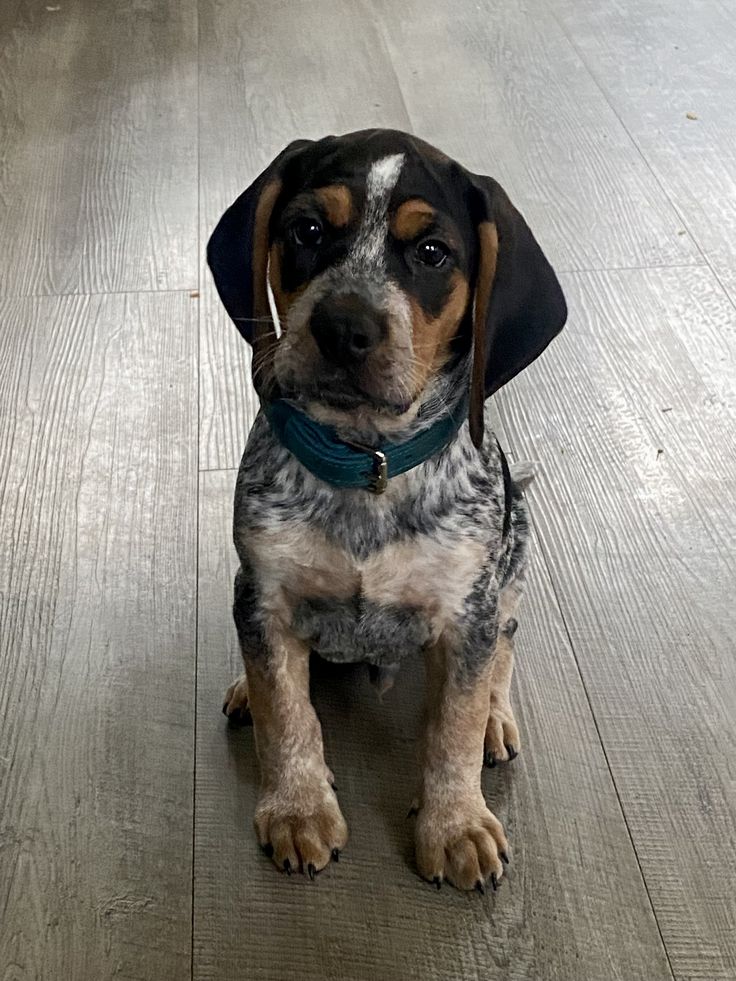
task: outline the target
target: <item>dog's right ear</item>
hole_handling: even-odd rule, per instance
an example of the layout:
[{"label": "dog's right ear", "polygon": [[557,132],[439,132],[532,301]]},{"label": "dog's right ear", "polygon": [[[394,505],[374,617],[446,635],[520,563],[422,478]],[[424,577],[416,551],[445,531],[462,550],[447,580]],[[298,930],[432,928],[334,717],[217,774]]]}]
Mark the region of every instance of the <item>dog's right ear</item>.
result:
[{"label": "dog's right ear", "polygon": [[269,247],[269,225],[272,212],[281,190],[285,167],[312,141],[300,139],[290,144],[236,200],[221,217],[207,245],[207,259],[218,293],[227,312],[246,341],[257,348],[260,338],[265,338],[273,331],[267,289],[267,270]]}]

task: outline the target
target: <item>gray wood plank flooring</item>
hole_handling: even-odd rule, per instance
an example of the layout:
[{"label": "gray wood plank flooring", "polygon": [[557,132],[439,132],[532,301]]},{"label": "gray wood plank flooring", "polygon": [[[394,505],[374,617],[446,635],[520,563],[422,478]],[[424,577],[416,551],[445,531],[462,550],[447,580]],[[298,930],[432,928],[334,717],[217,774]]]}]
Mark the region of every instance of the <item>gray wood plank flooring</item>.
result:
[{"label": "gray wood plank flooring", "polygon": [[97,4],[88,0],[40,3],[23,0],[3,10],[0,49],[0,206],[3,212],[0,227],[0,290],[5,294],[43,294],[196,288],[198,275],[197,210],[197,143],[196,0],[162,0],[153,7],[136,3]]},{"label": "gray wood plank flooring", "polygon": [[0,427],[0,925],[0,976],[4,979],[60,979],[145,978],[181,981],[190,971],[196,494],[196,317],[188,296],[162,293],[124,296],[0,299],[0,397],[3,409]]},{"label": "gray wood plank flooring", "polygon": [[[0,875],[0,977],[5,981],[182,981],[409,978],[532,981],[736,981],[736,512],[736,120],[736,10],[726,1],[534,0],[518,4],[312,0],[10,1],[0,5]],[[204,244],[221,211],[289,140],[375,125],[415,131],[506,186],[564,276],[572,317],[560,340],[497,400],[498,427],[514,458],[540,462],[532,492],[536,561],[520,625],[516,701],[526,743],[518,761],[484,778],[489,801],[509,829],[514,854],[509,880],[495,897],[434,892],[414,872],[408,820],[422,682],[415,665],[380,704],[360,669],[315,668],[314,692],[352,837],[343,860],[313,882],[278,876],[257,849],[251,827],[257,777],[251,729],[229,729],[219,711],[223,690],[241,666],[231,619],[231,499],[236,467],[258,403],[248,381],[248,351],[221,309],[204,264]]]},{"label": "gray wood plank flooring", "polygon": [[508,881],[496,896],[464,896],[446,889],[440,894],[417,878],[412,862],[412,822],[405,819],[416,778],[415,746],[421,704],[422,668],[418,662],[401,671],[395,688],[380,704],[364,669],[316,665],[315,701],[322,720],[328,762],[334,772],[352,838],[340,862],[312,883],[305,878],[279,876],[258,848],[251,827],[258,782],[251,729],[230,729],[219,711],[225,687],[243,669],[230,619],[230,586],[236,569],[234,551],[223,547],[230,533],[235,472],[203,473],[201,489],[197,758],[198,804],[195,831],[195,977],[201,980],[247,977],[256,979],[315,978],[398,981],[408,976],[451,981],[545,978],[566,981],[617,978],[669,979],[671,975],[562,620],[542,563],[536,565],[520,631],[516,702],[526,745],[517,764],[487,773],[485,783],[491,805],[509,832],[514,855]]},{"label": "gray wood plank flooring", "polygon": [[412,124],[417,134],[431,140],[476,172],[495,175],[525,215],[558,270],[698,263],[702,260],[671,206],[563,31],[542,5],[471,3],[458,6],[439,0],[405,0],[399,6],[388,0],[374,0]]},{"label": "gray wood plank flooring", "polygon": [[736,576],[736,399],[733,357],[736,352],[736,312],[708,269],[678,269],[582,274],[564,278],[574,314],[569,329],[544,358],[510,386],[500,400],[504,429],[516,453],[542,462],[543,474],[534,509],[543,549],[676,978],[733,979],[736,975],[736,618],[732,595]]},{"label": "gray wood plank flooring", "polygon": [[677,211],[689,231],[731,295],[736,301],[736,135],[734,131],[734,106],[736,102],[736,8],[733,3],[702,0],[674,5],[664,0],[605,5],[594,0],[548,0],[550,6]]}]

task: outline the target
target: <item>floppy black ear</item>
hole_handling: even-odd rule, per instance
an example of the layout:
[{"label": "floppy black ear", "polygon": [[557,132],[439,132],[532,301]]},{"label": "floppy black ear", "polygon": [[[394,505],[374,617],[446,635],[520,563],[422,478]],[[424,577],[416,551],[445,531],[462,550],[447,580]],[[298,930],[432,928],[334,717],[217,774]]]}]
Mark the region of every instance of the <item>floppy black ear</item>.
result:
[{"label": "floppy black ear", "polygon": [[470,423],[471,436],[476,446],[480,446],[483,438],[483,406],[486,399],[537,358],[562,328],[567,318],[567,306],[557,277],[521,214],[516,210],[499,184],[490,178],[472,176],[471,206],[476,223],[479,250],[474,311],[473,338],[474,351],[471,390]]},{"label": "floppy black ear", "polygon": [[283,172],[287,164],[305,147],[312,143],[307,140],[299,140],[290,144],[236,200],[221,217],[207,245],[207,258],[219,296],[229,315],[246,341],[255,345],[259,332],[255,328],[259,318],[270,318],[266,282],[269,241],[269,224],[272,211],[281,189]]}]

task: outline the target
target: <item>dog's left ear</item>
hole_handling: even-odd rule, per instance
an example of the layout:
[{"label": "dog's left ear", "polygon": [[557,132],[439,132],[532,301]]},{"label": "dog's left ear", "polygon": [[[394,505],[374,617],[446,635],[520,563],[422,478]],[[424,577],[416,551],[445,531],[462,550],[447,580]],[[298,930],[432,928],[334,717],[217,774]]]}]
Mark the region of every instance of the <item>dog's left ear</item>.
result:
[{"label": "dog's left ear", "polygon": [[478,253],[473,321],[473,359],[469,419],[471,437],[476,447],[482,446],[484,404],[486,399],[537,358],[563,327],[567,317],[567,306],[557,277],[520,213],[516,210],[499,184],[491,178],[471,175],[470,204],[477,231]]},{"label": "dog's left ear", "polygon": [[303,149],[312,143],[308,140],[300,140],[290,143],[236,200],[221,217],[207,244],[207,258],[219,296],[227,312],[246,341],[254,347],[254,370],[257,364],[260,348],[267,347],[273,327],[267,293],[267,273],[269,246],[269,227],[272,211],[281,191],[285,169]]}]

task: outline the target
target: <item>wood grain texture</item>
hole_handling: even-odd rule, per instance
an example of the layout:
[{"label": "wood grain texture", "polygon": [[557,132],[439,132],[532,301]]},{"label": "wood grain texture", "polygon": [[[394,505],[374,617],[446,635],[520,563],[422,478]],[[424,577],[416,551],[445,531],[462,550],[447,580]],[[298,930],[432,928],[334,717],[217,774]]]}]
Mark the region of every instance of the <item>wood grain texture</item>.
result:
[{"label": "wood grain texture", "polygon": [[541,4],[466,3],[450,5],[442,0],[377,0],[379,19],[414,130],[474,170],[498,178],[523,213],[556,267],[562,270],[697,263],[702,260],[687,235],[679,235],[682,226],[643,160],[558,24]]},{"label": "wood grain texture", "polygon": [[[200,240],[202,249],[222,212],[287,144],[296,138],[313,138],[379,125],[409,130],[410,124],[389,57],[368,5],[331,0],[315,2],[279,0],[265,4],[252,1],[200,0],[200,166],[201,210]],[[249,351],[220,305],[208,272],[202,275],[203,311],[201,341],[201,466],[205,469],[236,467],[258,405],[249,382]]]},{"label": "wood grain texture", "polygon": [[665,0],[645,0],[635,3],[600,3],[596,0],[550,0],[549,4],[680,215],[683,228],[687,228],[736,302],[736,139],[734,135],[734,107],[736,99],[736,9],[732,3],[707,0],[673,5]]},{"label": "wood grain texture", "polygon": [[0,291],[4,294],[41,294],[194,288],[198,281],[197,227],[196,0],[103,4],[87,0],[68,0],[47,4],[23,0],[4,6],[0,44],[0,194]]},{"label": "wood grain texture", "polygon": [[5,981],[101,981],[109,978],[182,980],[190,971],[196,483],[196,317],[191,299],[178,293],[137,296],[0,299],[0,659],[0,976]]},{"label": "wood grain texture", "polygon": [[504,427],[515,453],[543,463],[535,511],[543,548],[677,981],[732,981],[736,974],[736,612],[732,599],[736,574],[736,375],[736,312],[708,269],[615,272],[564,277],[573,316],[568,328],[540,360],[514,382],[500,399]]},{"label": "wood grain texture", "polygon": [[280,875],[258,849],[251,825],[258,781],[251,728],[229,729],[220,711],[224,688],[242,668],[229,606],[236,559],[230,543],[234,472],[217,472],[201,476],[194,971],[197,981],[299,978],[397,981],[410,977],[459,981],[488,978],[605,981],[671,977],[601,748],[547,576],[537,562],[521,620],[516,699],[525,745],[515,765],[489,772],[485,781],[491,805],[508,828],[513,851],[509,878],[496,896],[463,895],[448,887],[438,893],[413,872],[412,823],[405,817],[416,780],[415,755],[422,673],[418,663],[401,671],[395,689],[379,704],[364,668],[319,666],[312,687],[323,724],[327,758],[335,772],[341,803],[353,835],[342,858],[315,881]]}]

